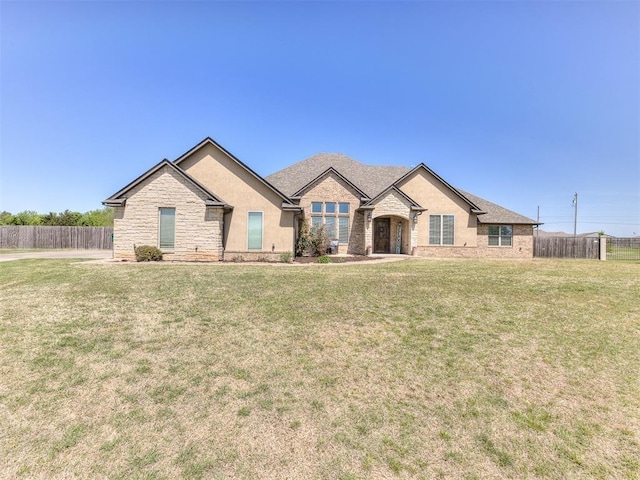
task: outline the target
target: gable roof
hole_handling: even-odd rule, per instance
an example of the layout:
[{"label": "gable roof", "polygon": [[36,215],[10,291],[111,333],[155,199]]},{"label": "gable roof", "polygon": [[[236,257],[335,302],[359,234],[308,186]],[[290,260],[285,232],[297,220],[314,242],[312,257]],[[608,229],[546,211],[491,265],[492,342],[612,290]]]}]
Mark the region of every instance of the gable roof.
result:
[{"label": "gable roof", "polygon": [[233,208],[202,185],[180,168],[167,159],[164,159],[158,163],[126,186],[102,202],[106,206],[124,206],[127,198],[126,194],[135,187],[142,183],[164,167],[168,167],[190,183],[206,197],[205,204],[212,207]]},{"label": "gable roof", "polygon": [[461,199],[470,206],[472,213],[481,214],[486,213],[484,209],[481,208],[462,193],[458,190],[452,186],[423,163],[421,163],[410,170],[404,175],[395,181],[392,185],[397,185],[412,175],[419,170],[423,169],[435,178],[453,193]]},{"label": "gable roof", "polygon": [[390,192],[394,192],[403,198],[409,203],[411,210],[416,211],[423,211],[428,209],[422,207],[410,197],[394,185],[392,185],[387,188],[381,192],[372,199],[365,203],[361,208],[366,209],[371,209],[377,202],[377,201],[385,196]]},{"label": "gable roof", "polygon": [[372,198],[383,190],[408,171],[407,167],[397,166],[383,166],[365,165],[345,155],[337,153],[320,153],[285,168],[266,177],[266,179],[287,195],[293,195],[311,183],[327,170],[332,168],[345,178],[367,197]]},{"label": "gable roof", "polygon": [[485,213],[477,216],[478,222],[486,224],[492,223],[497,224],[513,224],[536,225],[541,225],[541,223],[524,216],[481,198],[466,192],[461,191],[465,196],[471,200],[482,209]]},{"label": "gable roof", "polygon": [[175,165],[178,165],[192,154],[204,146],[209,144],[214,146],[225,154],[231,159],[244,169],[251,175],[266,186],[280,197],[283,201],[283,208],[288,209],[294,209],[298,208],[291,201],[288,196],[283,193],[276,187],[245,164],[223,147],[210,137],[207,137],[173,161]]},{"label": "gable roof", "polygon": [[316,177],[293,194],[290,198],[296,198],[302,195],[303,192],[312,185],[323,178],[331,174],[333,174],[356,191],[362,197],[369,198],[366,194],[349,180],[332,167],[329,168]]}]

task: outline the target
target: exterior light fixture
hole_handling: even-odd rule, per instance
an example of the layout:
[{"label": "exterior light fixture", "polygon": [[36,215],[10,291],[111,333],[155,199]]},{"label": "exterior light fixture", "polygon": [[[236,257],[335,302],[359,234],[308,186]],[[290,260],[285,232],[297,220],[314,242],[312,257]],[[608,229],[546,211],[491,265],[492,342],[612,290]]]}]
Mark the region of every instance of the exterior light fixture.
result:
[{"label": "exterior light fixture", "polygon": [[416,213],[414,213],[412,219],[413,219],[413,223],[416,224],[417,224],[418,220],[418,214]]},{"label": "exterior light fixture", "polygon": [[367,221],[371,222],[370,221],[372,220],[372,216],[371,212],[368,212],[367,215]]}]

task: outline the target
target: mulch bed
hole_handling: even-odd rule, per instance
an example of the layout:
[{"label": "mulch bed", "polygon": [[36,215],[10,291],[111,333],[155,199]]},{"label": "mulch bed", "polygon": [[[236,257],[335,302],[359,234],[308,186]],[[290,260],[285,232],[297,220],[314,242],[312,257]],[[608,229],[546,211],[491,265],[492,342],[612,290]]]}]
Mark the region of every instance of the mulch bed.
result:
[{"label": "mulch bed", "polygon": [[[329,255],[329,258],[331,258],[332,263],[347,263],[352,262],[373,261],[378,260],[382,257],[368,257],[363,255],[353,256],[333,256]],[[302,257],[295,257],[294,263],[308,264],[309,263],[318,263],[318,257],[304,256]]]}]

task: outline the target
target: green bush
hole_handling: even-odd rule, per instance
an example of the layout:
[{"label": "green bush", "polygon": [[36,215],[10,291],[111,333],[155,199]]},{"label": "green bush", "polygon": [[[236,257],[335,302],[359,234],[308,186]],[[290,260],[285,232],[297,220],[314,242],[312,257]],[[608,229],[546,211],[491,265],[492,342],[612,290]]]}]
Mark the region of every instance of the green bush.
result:
[{"label": "green bush", "polygon": [[308,220],[304,219],[299,225],[298,234],[296,239],[295,252],[296,256],[299,257],[303,256],[308,250],[309,244],[310,229]]},{"label": "green bush", "polygon": [[316,226],[311,229],[308,241],[308,246],[309,252],[312,256],[316,256],[320,257],[325,255],[330,245],[330,241],[326,234],[324,226]]},{"label": "green bush", "polygon": [[135,251],[136,261],[140,262],[151,261],[160,261],[163,259],[163,255],[161,251],[157,247],[146,245],[137,246],[134,251]]},{"label": "green bush", "polygon": [[330,245],[330,239],[327,237],[324,226],[317,226],[310,228],[307,220],[306,219],[300,223],[297,239],[296,237],[296,256],[302,256],[305,254],[316,257],[325,255]]},{"label": "green bush", "polygon": [[318,263],[324,263],[324,264],[328,263],[332,263],[332,259],[328,256],[325,254],[318,257]]},{"label": "green bush", "polygon": [[280,254],[280,262],[283,263],[291,263],[293,259],[293,256],[291,252],[284,252]]}]

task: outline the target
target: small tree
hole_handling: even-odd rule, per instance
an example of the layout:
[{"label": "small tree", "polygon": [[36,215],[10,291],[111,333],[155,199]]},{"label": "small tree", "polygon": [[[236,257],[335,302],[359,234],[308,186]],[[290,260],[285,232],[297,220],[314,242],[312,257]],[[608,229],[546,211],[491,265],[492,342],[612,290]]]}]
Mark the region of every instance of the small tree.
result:
[{"label": "small tree", "polygon": [[300,257],[304,255],[308,249],[309,235],[310,234],[309,223],[307,219],[303,219],[299,224],[298,234],[296,239],[295,254],[296,257]]},{"label": "small tree", "polygon": [[308,243],[309,253],[314,256],[320,256],[325,255],[328,250],[330,243],[330,241],[326,233],[324,226],[316,226],[311,229],[309,236],[309,240]]},{"label": "small tree", "polygon": [[25,210],[18,213],[13,216],[12,220],[12,224],[17,225],[38,225],[43,224],[41,215],[34,211],[29,211]]}]

